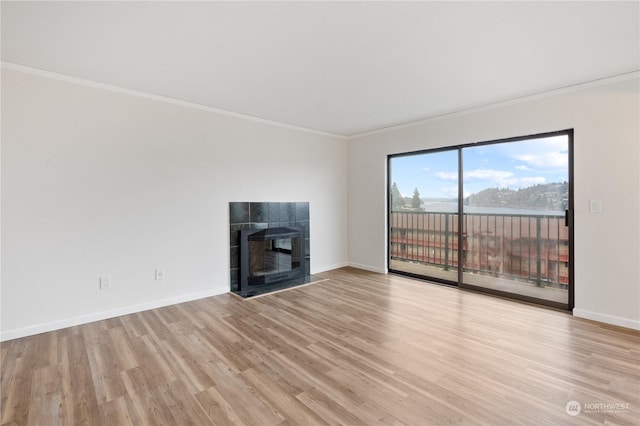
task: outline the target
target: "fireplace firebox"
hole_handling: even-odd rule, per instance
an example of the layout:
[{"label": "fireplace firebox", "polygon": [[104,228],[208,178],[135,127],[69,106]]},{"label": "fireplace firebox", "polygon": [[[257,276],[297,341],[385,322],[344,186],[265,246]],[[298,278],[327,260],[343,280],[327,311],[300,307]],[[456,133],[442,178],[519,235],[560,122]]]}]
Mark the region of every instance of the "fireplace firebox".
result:
[{"label": "fireplace firebox", "polygon": [[266,286],[278,286],[303,280],[305,279],[305,251],[304,228],[291,226],[262,229],[246,229],[240,231],[240,252],[239,293],[246,293],[259,288],[263,290]]},{"label": "fireplace firebox", "polygon": [[[310,271],[310,209],[309,202],[234,202],[229,202],[229,275],[230,291],[244,298],[255,296],[308,283],[313,280]],[[243,254],[240,253],[243,245]]]}]

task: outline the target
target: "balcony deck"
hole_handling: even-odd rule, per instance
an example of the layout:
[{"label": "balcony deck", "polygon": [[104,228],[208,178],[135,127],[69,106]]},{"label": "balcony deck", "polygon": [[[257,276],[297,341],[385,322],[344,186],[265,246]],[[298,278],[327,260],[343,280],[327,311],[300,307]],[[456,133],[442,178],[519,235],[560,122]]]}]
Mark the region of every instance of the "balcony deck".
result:
[{"label": "balcony deck", "polygon": [[[393,211],[390,218],[390,241],[391,269],[422,276],[457,281],[457,268],[463,265],[465,269],[465,283],[479,287],[564,304],[568,304],[569,262],[568,228],[564,225],[564,216],[521,214],[464,214],[461,232],[457,213],[410,211]],[[463,260],[459,264],[459,255]]]},{"label": "balcony deck", "polygon": [[[469,274],[473,281],[472,285],[503,292],[517,294],[528,297],[546,300],[559,303],[566,304],[568,300],[568,291],[553,287],[538,287],[532,283],[479,274]],[[451,269],[447,271],[440,267],[410,262],[395,260],[391,260],[389,267],[394,270],[446,280],[452,280],[452,273],[457,273],[457,271]]]}]

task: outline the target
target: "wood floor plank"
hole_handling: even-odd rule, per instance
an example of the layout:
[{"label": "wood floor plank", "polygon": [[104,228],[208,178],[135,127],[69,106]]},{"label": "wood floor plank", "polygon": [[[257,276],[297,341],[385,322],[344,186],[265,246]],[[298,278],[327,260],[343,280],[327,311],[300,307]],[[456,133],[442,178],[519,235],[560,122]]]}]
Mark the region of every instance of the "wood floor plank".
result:
[{"label": "wood floor plank", "polygon": [[213,386],[195,395],[197,400],[214,425],[246,425],[235,412],[229,403],[219,393]]},{"label": "wood floor plank", "polygon": [[94,347],[88,347],[87,351],[97,398],[100,404],[123,396],[126,392],[119,373],[124,369],[118,363],[113,353],[113,349],[118,349],[106,344],[101,344]]},{"label": "wood floor plank", "polygon": [[121,323],[131,338],[138,338],[143,336],[149,333],[150,331],[142,320],[139,313],[127,315],[120,317]]},{"label": "wood floor plank", "polygon": [[142,424],[151,426],[156,425],[179,425],[178,421],[173,415],[163,399],[159,388],[145,388],[143,387],[128,391],[128,395],[131,399],[135,408],[136,415],[138,416]]},{"label": "wood floor plank", "polygon": [[68,339],[69,371],[62,379],[69,379],[68,391],[65,391],[65,396],[71,400],[73,410],[70,414],[72,418],[72,423],[78,425],[94,425],[100,422],[99,408],[89,360],[88,359],[86,343],[82,334],[76,334]]},{"label": "wood floor plank", "polygon": [[236,416],[240,418],[244,424],[254,424],[259,418],[262,425],[275,425],[281,423],[284,419],[278,411],[273,407],[251,386],[243,380],[241,376],[237,375],[224,364],[217,362],[209,362],[210,371],[219,379],[214,387],[219,395],[223,398],[232,409]]},{"label": "wood floor plank", "polygon": [[[0,343],[0,425],[279,425],[406,425],[453,424],[592,425],[605,424],[638,425],[640,417],[640,332],[575,318],[567,313],[400,277],[344,268],[319,274],[321,282],[244,301],[232,295],[222,295]],[[577,400],[583,410],[576,416],[567,415],[566,403]]]},{"label": "wood floor plank", "polygon": [[[26,420],[28,415],[28,404],[30,397],[30,388],[31,384],[30,376],[24,370],[24,365],[23,358],[18,357],[13,365],[13,371],[8,373],[9,379],[2,382],[6,387],[2,390],[3,402],[1,421],[1,425],[10,424],[26,424]],[[27,389],[27,382],[29,387]]]},{"label": "wood floor plank", "polygon": [[325,392],[311,388],[296,396],[296,397],[318,416],[322,417],[327,421],[332,424],[359,425],[365,425],[368,423],[355,415],[354,410],[350,410],[342,405],[333,397]]},{"label": "wood floor plank", "polygon": [[249,368],[241,373],[242,378],[251,386],[255,388],[266,401],[277,410],[279,414],[293,424],[324,425],[328,424],[326,421],[309,409],[297,399],[295,394],[291,394],[277,383],[271,380],[261,372]]},{"label": "wood floor plank", "polygon": [[185,385],[180,381],[174,381],[165,386],[158,387],[167,407],[178,425],[206,425],[212,423],[212,419],[209,417],[204,409],[198,402],[188,391]]},{"label": "wood floor plank", "polygon": [[130,426],[141,423],[141,421],[138,417],[137,423],[132,417],[129,411],[125,397],[123,396],[105,402],[100,405],[101,416],[103,420],[103,424],[107,425]]}]

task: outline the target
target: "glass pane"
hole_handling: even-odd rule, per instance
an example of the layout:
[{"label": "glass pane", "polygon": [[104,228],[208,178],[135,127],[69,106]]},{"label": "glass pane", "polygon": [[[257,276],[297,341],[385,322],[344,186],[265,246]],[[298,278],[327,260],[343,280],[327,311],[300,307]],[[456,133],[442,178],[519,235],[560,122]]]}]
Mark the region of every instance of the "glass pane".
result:
[{"label": "glass pane", "polygon": [[271,274],[289,271],[296,267],[300,266],[299,237],[293,238],[284,238],[270,239],[259,241],[249,241],[249,277],[263,276]]},{"label": "glass pane", "polygon": [[395,157],[390,159],[390,203],[389,268],[392,270],[451,281],[457,281],[458,276],[458,157],[457,150]]},{"label": "glass pane", "polygon": [[568,289],[569,233],[565,223],[565,211],[568,207],[568,136],[564,135],[531,140],[478,146],[463,149],[463,228],[464,232],[463,259],[463,284],[486,288],[564,304],[568,303]]}]

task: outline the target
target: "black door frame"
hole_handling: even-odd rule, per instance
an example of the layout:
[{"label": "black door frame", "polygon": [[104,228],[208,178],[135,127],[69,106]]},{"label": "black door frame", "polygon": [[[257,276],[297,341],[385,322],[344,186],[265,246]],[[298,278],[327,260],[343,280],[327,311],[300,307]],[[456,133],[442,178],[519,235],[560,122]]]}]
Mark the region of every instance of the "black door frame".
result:
[{"label": "black door frame", "polygon": [[[479,142],[439,148],[414,151],[387,155],[387,233],[386,256],[389,273],[402,275],[456,287],[467,290],[479,292],[571,311],[574,307],[575,253],[574,246],[574,170],[573,163],[574,129],[564,130]],[[569,249],[568,264],[568,299],[567,304],[506,292],[465,284],[463,280],[464,267],[461,266],[463,246],[463,223],[464,219],[463,204],[463,160],[462,153],[465,148],[535,139],[545,138],[566,135],[568,139],[568,204],[566,214],[566,226],[568,226]],[[391,248],[391,189],[392,183],[391,162],[393,158],[440,152],[457,150],[458,158],[458,256],[459,261],[457,282],[434,277],[430,277],[392,269],[390,260]]]}]

